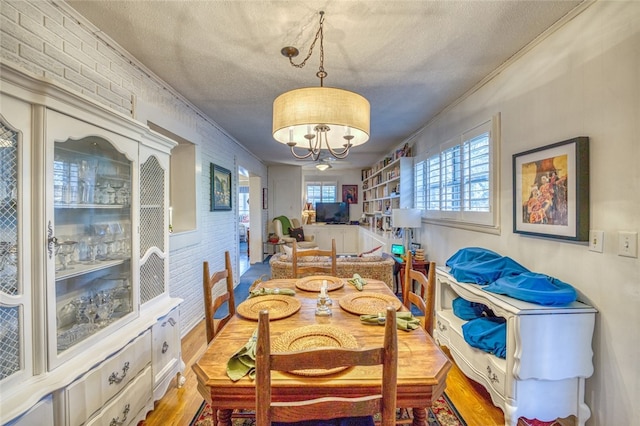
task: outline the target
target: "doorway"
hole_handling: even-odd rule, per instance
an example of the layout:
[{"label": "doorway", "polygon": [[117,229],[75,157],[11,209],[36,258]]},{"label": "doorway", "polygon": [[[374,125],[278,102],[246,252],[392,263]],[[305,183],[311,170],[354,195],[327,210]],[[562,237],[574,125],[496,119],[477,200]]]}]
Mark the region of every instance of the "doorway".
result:
[{"label": "doorway", "polygon": [[238,167],[238,221],[239,219],[238,228],[239,248],[238,252],[239,262],[239,275],[242,275],[250,266],[249,260],[250,250],[250,211],[249,207],[250,203],[250,189],[248,172],[243,167]]}]

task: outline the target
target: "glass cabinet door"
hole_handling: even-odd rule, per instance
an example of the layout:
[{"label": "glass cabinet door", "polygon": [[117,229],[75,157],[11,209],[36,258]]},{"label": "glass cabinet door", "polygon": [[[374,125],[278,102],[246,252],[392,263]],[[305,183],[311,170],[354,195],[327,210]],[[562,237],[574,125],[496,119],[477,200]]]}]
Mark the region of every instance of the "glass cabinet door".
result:
[{"label": "glass cabinet door", "polygon": [[23,362],[21,355],[21,306],[18,302],[23,289],[19,286],[18,273],[18,205],[17,193],[18,187],[18,145],[19,133],[14,129],[0,115],[0,293],[5,303],[0,304],[0,382],[18,372]]},{"label": "glass cabinet door", "polygon": [[[51,343],[54,328],[50,325],[50,353],[50,362],[54,367],[67,351],[87,343],[93,335],[106,334],[106,329],[114,330],[114,324],[137,311],[133,280],[132,265],[134,217],[132,213],[133,161],[120,144],[115,145],[116,135],[94,129],[92,134],[83,137],[53,138],[51,194],[53,205],[53,220],[49,229],[48,242],[49,272],[53,269],[55,289],[50,289],[49,298],[55,297],[55,346]],[[70,127],[67,133],[82,134],[77,127]],[[49,321],[54,321],[50,314]]]},{"label": "glass cabinet door", "polygon": [[31,262],[30,247],[31,229],[29,222],[31,191],[28,160],[30,156],[31,130],[30,105],[22,101],[4,94],[0,94],[0,389],[11,388],[28,379],[38,367],[38,361],[33,359],[33,298],[31,278]]}]

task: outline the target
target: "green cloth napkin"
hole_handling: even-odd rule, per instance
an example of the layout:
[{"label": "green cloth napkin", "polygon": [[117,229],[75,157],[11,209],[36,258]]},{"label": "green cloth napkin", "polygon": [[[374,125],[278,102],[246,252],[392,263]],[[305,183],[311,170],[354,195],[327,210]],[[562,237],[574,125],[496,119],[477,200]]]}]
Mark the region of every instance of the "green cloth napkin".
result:
[{"label": "green cloth napkin", "polygon": [[[396,320],[398,329],[406,331],[410,331],[419,328],[421,325],[419,319],[413,316],[411,312],[407,311],[400,312],[396,312]],[[367,315],[361,315],[360,318],[361,322],[369,324],[373,324],[384,325],[385,321],[384,315],[372,314]]]},{"label": "green cloth napkin", "polygon": [[367,281],[358,274],[354,272],[353,277],[354,278],[348,279],[348,282],[356,287],[359,291],[363,291],[363,286],[367,284]]},{"label": "green cloth napkin", "polygon": [[227,374],[233,382],[240,380],[243,377],[248,374],[252,381],[255,377],[255,364],[257,337],[258,330],[257,327],[252,336],[246,344],[246,345],[236,352],[229,360],[227,364]]},{"label": "green cloth napkin", "polygon": [[269,288],[260,288],[255,290],[250,291],[248,298],[263,296],[268,295],[278,295],[276,294],[291,296],[295,296],[295,291],[291,289],[281,288],[277,288],[273,289]]}]

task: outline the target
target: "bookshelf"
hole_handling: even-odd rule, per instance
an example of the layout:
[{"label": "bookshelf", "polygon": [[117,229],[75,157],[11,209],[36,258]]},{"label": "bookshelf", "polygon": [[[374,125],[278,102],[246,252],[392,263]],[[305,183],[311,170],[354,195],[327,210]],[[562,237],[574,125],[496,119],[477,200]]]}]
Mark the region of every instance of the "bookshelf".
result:
[{"label": "bookshelf", "polygon": [[363,213],[368,216],[379,216],[386,222],[390,221],[391,210],[399,208],[411,208],[413,204],[413,194],[414,190],[413,179],[413,160],[410,156],[410,149],[405,148],[394,152],[378,162],[368,169],[362,170],[363,204]]}]

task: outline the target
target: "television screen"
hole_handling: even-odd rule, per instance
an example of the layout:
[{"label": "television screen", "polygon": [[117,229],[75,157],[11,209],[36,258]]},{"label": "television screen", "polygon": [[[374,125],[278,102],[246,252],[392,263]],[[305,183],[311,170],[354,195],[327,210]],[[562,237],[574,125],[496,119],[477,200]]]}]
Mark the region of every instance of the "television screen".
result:
[{"label": "television screen", "polygon": [[345,202],[323,203],[319,201],[316,205],[316,222],[335,223],[340,223],[344,224],[349,223],[349,205]]}]

